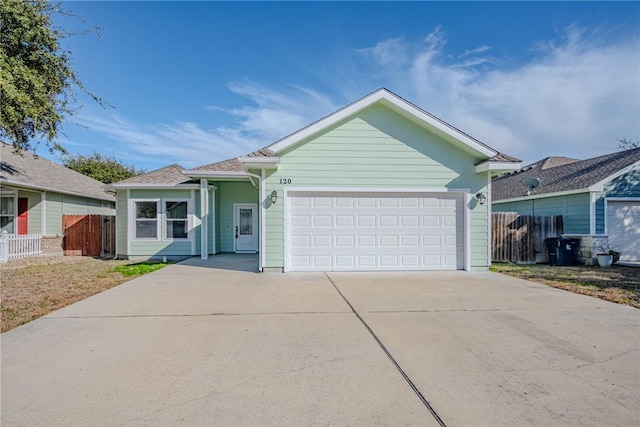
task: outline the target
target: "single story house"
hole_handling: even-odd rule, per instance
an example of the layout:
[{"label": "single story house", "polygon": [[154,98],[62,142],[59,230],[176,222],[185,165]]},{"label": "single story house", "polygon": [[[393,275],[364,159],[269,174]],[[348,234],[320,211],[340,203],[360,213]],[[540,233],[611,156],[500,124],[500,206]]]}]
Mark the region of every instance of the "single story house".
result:
[{"label": "single story house", "polygon": [[[640,147],[583,160],[561,157],[548,157],[525,167],[519,171],[498,177],[492,183],[492,207],[494,212],[514,212],[531,215],[562,215],[565,235],[581,238],[586,258],[592,258],[607,237],[611,249],[621,252],[621,261],[640,261]],[[529,190],[526,185],[528,178],[535,178],[540,185]]]},{"label": "single story house", "polygon": [[12,145],[0,142],[0,232],[6,231],[10,234],[37,234],[43,236],[43,252],[60,252],[63,232],[62,216],[66,214],[86,214],[115,215],[115,195],[106,192],[104,184],[47,159],[41,158],[30,152],[15,153]]},{"label": "single story house", "polygon": [[179,257],[199,255],[203,258],[222,252],[259,253],[259,271],[335,271],[404,270],[485,270],[489,267],[490,202],[489,191],[492,175],[521,168],[520,160],[500,153],[387,90],[379,90],[264,148],[247,155],[187,170],[175,164],[110,185],[117,193],[117,251],[119,257]]}]

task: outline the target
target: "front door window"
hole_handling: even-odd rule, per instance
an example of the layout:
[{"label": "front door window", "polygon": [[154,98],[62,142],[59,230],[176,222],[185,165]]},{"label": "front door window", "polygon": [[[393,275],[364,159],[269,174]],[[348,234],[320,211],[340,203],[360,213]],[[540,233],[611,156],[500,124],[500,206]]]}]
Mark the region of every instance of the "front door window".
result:
[{"label": "front door window", "polygon": [[240,222],[239,227],[239,234],[244,235],[252,235],[252,209],[246,209],[240,208],[239,211]]},{"label": "front door window", "polygon": [[244,205],[235,205],[234,210],[235,252],[257,252],[259,239],[258,236],[258,206],[256,205],[242,204]]}]

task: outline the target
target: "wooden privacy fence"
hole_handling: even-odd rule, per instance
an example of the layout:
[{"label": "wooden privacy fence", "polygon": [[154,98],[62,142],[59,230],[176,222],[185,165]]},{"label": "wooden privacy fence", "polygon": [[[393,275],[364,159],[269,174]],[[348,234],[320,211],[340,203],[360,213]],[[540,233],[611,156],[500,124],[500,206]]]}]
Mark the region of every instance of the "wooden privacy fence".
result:
[{"label": "wooden privacy fence", "polygon": [[64,235],[63,248],[65,256],[83,256],[106,257],[115,255],[115,216],[87,215],[63,215],[63,233]]},{"label": "wooden privacy fence", "polygon": [[492,217],[492,261],[503,262],[513,262],[523,264],[528,264],[548,262],[549,260],[545,239],[549,237],[561,237],[563,230],[562,216],[544,216],[522,215],[510,212],[493,212]]}]

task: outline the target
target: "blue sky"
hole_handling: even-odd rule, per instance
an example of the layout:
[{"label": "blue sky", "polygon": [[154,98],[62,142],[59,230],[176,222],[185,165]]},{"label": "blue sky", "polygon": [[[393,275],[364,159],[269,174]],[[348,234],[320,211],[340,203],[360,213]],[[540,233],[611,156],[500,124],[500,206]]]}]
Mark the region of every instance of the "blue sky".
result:
[{"label": "blue sky", "polygon": [[[617,138],[640,139],[640,3],[624,2],[258,2],[62,2],[63,6],[101,29],[101,38],[94,34],[66,38],[63,45],[73,52],[74,66],[86,87],[114,106],[103,110],[85,96],[78,97],[82,108],[65,123],[60,142],[73,154],[103,153],[147,170],[173,163],[191,167],[244,154],[264,146],[383,86],[498,150],[530,162],[552,155],[586,158],[617,150]],[[83,28],[77,20],[59,19],[60,25],[72,30]],[[43,146],[37,153],[48,156]]]}]

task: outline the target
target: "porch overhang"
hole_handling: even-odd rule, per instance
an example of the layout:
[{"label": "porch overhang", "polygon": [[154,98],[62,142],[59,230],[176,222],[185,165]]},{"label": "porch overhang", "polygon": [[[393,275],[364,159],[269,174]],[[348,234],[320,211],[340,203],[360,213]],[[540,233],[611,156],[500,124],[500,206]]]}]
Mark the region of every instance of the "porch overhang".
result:
[{"label": "porch overhang", "polygon": [[238,157],[237,160],[243,165],[245,169],[277,169],[280,162],[280,157],[260,157],[252,156],[250,157]]},{"label": "porch overhang", "polygon": [[190,170],[183,172],[190,178],[198,181],[202,179],[221,180],[242,180],[251,178],[243,171],[219,171],[197,170]]},{"label": "porch overhang", "polygon": [[521,162],[499,162],[487,160],[480,163],[475,166],[475,173],[481,173],[486,172],[499,173],[515,171],[519,170],[523,167]]}]

